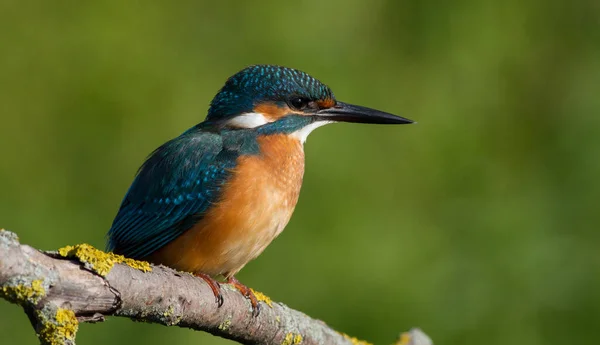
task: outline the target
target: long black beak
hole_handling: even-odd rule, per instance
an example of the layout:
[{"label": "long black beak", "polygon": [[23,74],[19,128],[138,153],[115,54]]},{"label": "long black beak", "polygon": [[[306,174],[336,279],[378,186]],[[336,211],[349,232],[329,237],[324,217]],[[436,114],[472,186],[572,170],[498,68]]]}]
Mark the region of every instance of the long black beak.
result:
[{"label": "long black beak", "polygon": [[345,103],[341,102],[337,102],[336,105],[330,108],[320,110],[315,114],[322,120],[340,122],[364,123],[381,124],[409,124],[414,122],[414,121],[395,115],[377,110],[369,108]]}]

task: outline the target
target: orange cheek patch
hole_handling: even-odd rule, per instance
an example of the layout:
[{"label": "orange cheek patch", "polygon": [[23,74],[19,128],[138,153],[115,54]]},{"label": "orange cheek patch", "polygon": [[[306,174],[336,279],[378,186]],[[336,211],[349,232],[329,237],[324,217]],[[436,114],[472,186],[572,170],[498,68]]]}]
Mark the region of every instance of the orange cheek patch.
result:
[{"label": "orange cheek patch", "polygon": [[290,108],[286,105],[280,106],[274,103],[263,103],[255,106],[254,110],[255,112],[263,114],[267,120],[271,122],[276,120],[292,112]]},{"label": "orange cheek patch", "polygon": [[320,109],[330,108],[336,105],[336,101],[330,98],[326,98],[328,99],[325,99],[317,101],[317,103]]}]

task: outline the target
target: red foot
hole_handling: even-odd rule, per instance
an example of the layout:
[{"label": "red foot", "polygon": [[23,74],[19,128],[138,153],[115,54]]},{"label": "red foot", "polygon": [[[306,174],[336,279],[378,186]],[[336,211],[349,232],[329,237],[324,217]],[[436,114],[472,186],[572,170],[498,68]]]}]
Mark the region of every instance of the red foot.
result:
[{"label": "red foot", "polygon": [[218,307],[221,307],[223,303],[223,297],[220,291],[220,286],[219,282],[218,282],[208,275],[203,273],[194,273],[194,275],[203,279],[210,287],[215,297],[215,301],[216,301]]},{"label": "red foot", "polygon": [[232,285],[241,292],[242,295],[250,300],[252,308],[252,313],[254,317],[258,316],[260,312],[258,301],[252,290],[238,281],[233,275],[227,279],[227,283]]}]

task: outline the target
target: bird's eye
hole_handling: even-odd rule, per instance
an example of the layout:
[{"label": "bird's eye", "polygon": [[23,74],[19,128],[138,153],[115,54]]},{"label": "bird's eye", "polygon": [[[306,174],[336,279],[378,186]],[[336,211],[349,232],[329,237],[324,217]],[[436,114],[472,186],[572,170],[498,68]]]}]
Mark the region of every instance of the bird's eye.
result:
[{"label": "bird's eye", "polygon": [[309,105],[310,101],[309,99],[301,97],[295,97],[290,99],[289,104],[294,108],[298,110],[304,110]]}]

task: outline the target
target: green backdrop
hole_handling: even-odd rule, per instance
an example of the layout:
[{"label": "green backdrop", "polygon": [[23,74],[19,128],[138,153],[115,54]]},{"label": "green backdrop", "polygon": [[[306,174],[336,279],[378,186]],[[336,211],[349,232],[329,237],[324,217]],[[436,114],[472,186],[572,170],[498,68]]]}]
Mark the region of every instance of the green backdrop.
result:
[{"label": "green backdrop", "polygon": [[[419,325],[439,344],[593,344],[600,337],[600,230],[600,113],[600,8],[596,1],[431,1],[268,1],[260,2],[26,1],[4,0],[0,4],[0,226],[17,232],[22,242],[47,250],[85,241],[99,247],[136,170],[150,150],[204,119],[208,104],[229,75],[252,63],[280,64],[304,70],[328,84],[340,100],[390,111],[418,121],[417,125],[393,127],[341,124],[318,129],[306,143],[307,169],[299,205],[286,231],[257,259],[237,276],[241,281],[344,332],[382,344],[390,343],[399,331]],[[199,332],[110,318],[104,324],[82,325],[77,339],[83,344],[227,344],[231,343]],[[35,336],[21,308],[1,300],[0,305],[0,335],[2,344],[36,344]]]}]

